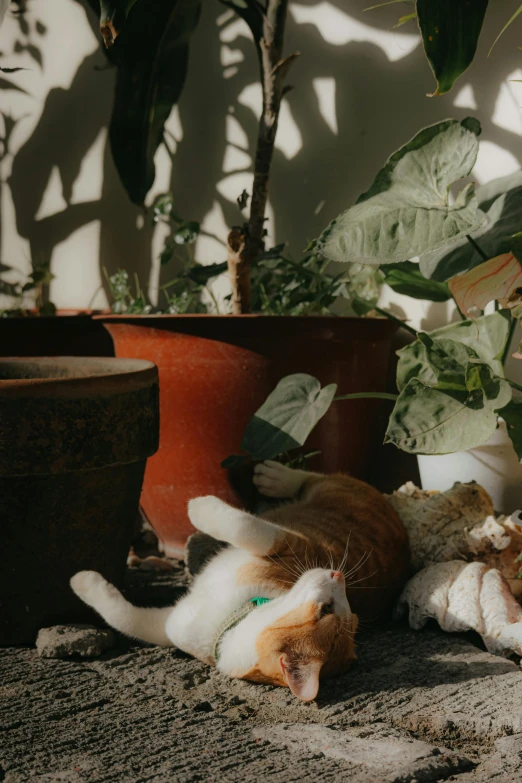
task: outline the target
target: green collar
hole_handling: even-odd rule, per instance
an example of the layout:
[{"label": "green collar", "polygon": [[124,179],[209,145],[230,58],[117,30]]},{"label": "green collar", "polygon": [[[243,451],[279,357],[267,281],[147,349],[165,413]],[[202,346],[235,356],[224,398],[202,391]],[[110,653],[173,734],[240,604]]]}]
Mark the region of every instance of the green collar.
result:
[{"label": "green collar", "polygon": [[265,597],[254,597],[241,606],[228,616],[219,627],[214,638],[212,649],[212,657],[217,665],[219,658],[219,650],[222,639],[225,634],[234,628],[249,614],[256,608],[273,600]]}]

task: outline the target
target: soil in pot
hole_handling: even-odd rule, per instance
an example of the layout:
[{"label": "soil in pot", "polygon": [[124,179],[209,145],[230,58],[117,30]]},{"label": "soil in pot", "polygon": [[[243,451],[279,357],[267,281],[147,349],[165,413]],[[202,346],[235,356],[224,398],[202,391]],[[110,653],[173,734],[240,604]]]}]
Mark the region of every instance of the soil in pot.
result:
[{"label": "soil in pot", "polygon": [[[200,495],[214,494],[232,503],[239,503],[220,464],[227,455],[238,451],[246,424],[281,377],[294,372],[311,373],[324,384],[337,382],[340,393],[386,390],[391,339],[397,327],[387,320],[325,317],[206,316],[113,316],[102,319],[114,340],[116,356],[146,358],[157,363],[160,375],[161,436],[159,453],[148,462],[141,505],[169,555],[179,555],[192,528],[185,513],[188,499]],[[361,478],[367,477],[373,452],[383,437],[389,405],[378,400],[357,400],[336,403],[314,431],[306,449],[323,451],[308,467],[326,472],[347,471]]]},{"label": "soil in pot", "polygon": [[95,617],[72,593],[68,580],[80,569],[98,570],[110,581],[121,584],[137,513],[146,459],[156,451],[158,443],[158,370],[148,361],[67,358],[0,359],[0,483],[3,565],[0,571],[0,644],[32,643],[39,628],[60,623],[90,621]]}]

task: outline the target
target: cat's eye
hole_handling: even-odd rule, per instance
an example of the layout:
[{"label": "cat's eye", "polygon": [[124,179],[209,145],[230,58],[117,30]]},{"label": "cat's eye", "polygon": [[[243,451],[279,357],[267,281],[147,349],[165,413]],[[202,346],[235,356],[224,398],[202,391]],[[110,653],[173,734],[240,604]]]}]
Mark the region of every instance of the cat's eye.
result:
[{"label": "cat's eye", "polygon": [[331,602],[323,604],[321,608],[321,617],[332,614],[333,612],[333,601],[331,601]]}]

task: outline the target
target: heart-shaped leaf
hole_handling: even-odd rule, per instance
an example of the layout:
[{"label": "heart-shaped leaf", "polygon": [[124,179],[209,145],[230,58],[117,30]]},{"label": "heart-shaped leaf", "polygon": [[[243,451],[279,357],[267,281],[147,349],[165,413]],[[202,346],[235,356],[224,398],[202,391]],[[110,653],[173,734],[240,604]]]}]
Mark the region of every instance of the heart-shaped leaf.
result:
[{"label": "heart-shaped leaf", "polygon": [[505,307],[510,297],[518,288],[522,288],[522,266],[512,253],[506,253],[491,259],[461,275],[454,276],[449,282],[449,288],[460,310],[465,314],[469,314],[474,310],[483,310],[490,301],[495,300]]},{"label": "heart-shaped leaf", "polygon": [[[305,441],[316,424],[329,409],[337,388],[335,383],[322,388],[317,378],[306,374],[295,374],[283,378],[249,422],[241,444],[241,450],[249,455],[255,460],[273,459],[281,454],[304,445]],[[240,463],[234,454],[222,463],[222,467],[229,467]]]},{"label": "heart-shaped leaf", "polygon": [[[504,373],[502,360],[509,334],[510,320],[509,312],[501,311],[472,320],[461,321],[430,332],[429,336],[438,342],[442,340],[451,341],[467,346],[470,350],[470,358],[474,357],[488,364],[496,376],[503,377]],[[399,390],[403,389],[412,378],[417,378],[430,385],[436,385],[436,376],[426,354],[426,347],[418,340],[398,351],[399,361],[397,368],[397,383]]]},{"label": "heart-shaped leaf", "polygon": [[479,209],[472,184],[465,185],[452,204],[449,198],[449,188],[470,173],[477,156],[480,125],[473,117],[460,121],[448,120],[424,129],[390,158],[368,191],[359,198],[357,204],[332,221],[314,244],[316,251],[334,261],[376,264],[393,263],[447,246],[479,228],[485,217]]},{"label": "heart-shaped leaf", "polygon": [[[514,237],[521,231],[522,197],[522,169],[513,174],[494,180],[477,188],[476,195],[481,210],[487,214],[482,226],[473,236],[488,259],[514,250]],[[473,268],[483,263],[485,259],[464,236],[449,251],[445,249],[424,255],[420,260],[420,267],[424,277],[445,282],[455,275]]]},{"label": "heart-shaped leaf", "polygon": [[[492,435],[497,425],[497,411],[507,405],[511,398],[511,388],[504,379],[494,378],[489,367],[482,365],[483,369],[478,374],[474,373],[469,382],[473,388],[465,391],[449,391],[426,385],[416,378],[411,379],[402,391],[392,412],[386,435],[386,442],[391,442],[404,451],[417,454],[444,454],[467,450],[485,443]],[[493,394],[493,383],[498,393]],[[487,378],[486,389],[483,382]]]},{"label": "heart-shaped leaf", "polygon": [[461,343],[448,339],[433,339],[429,335],[420,333],[418,340],[398,351],[399,359],[397,370],[397,387],[401,392],[414,377],[427,385],[436,386],[443,389],[466,390],[465,374],[470,358],[476,358],[476,354]]}]

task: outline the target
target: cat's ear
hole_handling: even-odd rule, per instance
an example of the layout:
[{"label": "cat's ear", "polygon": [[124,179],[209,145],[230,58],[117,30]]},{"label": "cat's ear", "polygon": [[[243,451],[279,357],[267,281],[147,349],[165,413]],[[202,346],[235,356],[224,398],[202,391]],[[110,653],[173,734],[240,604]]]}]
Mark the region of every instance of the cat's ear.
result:
[{"label": "cat's ear", "polygon": [[319,688],[319,676],[322,663],[319,661],[313,661],[309,663],[295,663],[286,656],[282,655],[279,660],[280,666],[285,680],[288,686],[294,695],[301,700],[306,701],[312,701],[316,698]]}]

